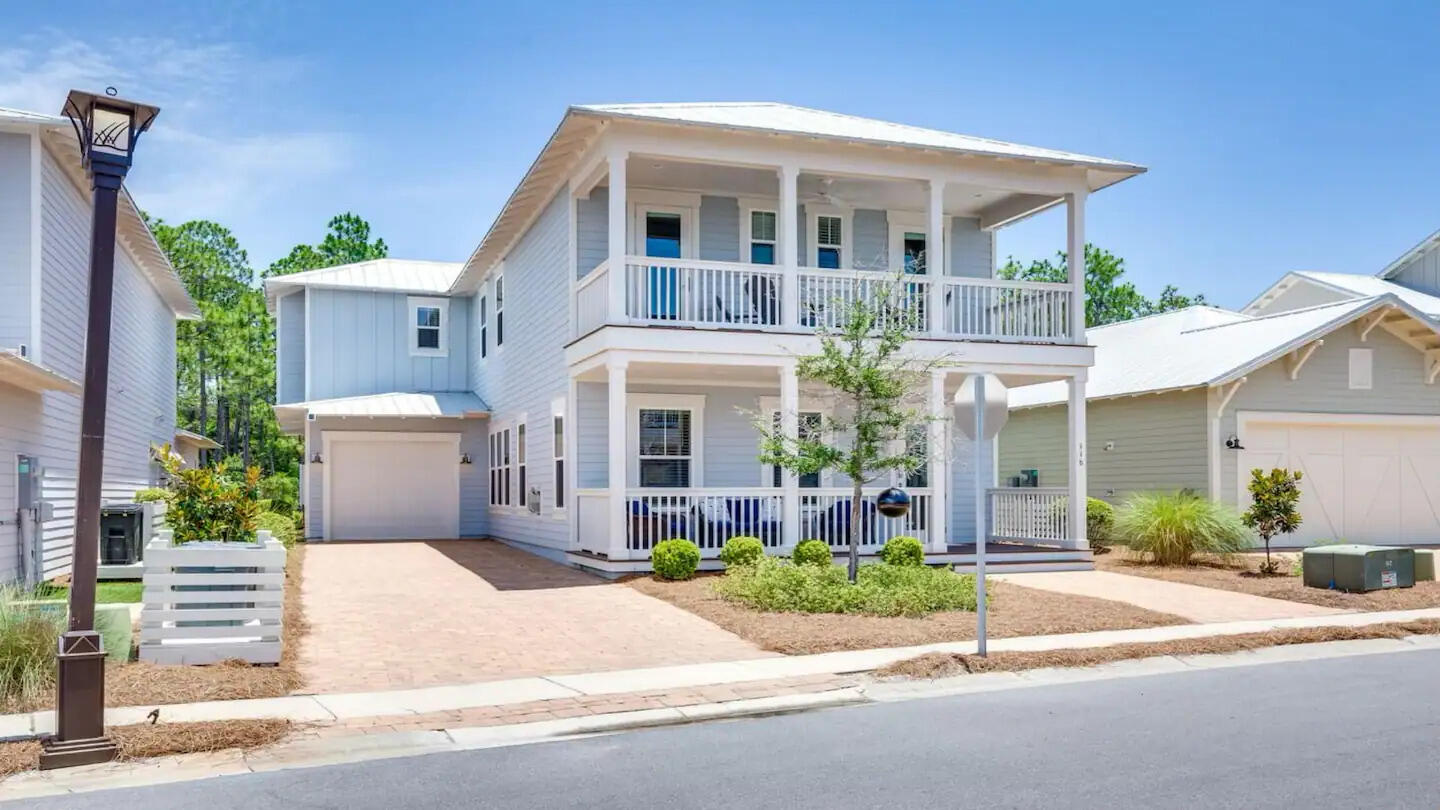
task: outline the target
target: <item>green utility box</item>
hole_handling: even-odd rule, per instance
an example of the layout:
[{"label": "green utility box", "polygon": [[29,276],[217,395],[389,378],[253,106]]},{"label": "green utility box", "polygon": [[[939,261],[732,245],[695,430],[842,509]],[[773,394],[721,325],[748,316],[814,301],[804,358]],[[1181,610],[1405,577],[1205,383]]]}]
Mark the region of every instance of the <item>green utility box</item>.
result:
[{"label": "green utility box", "polygon": [[1334,545],[1308,548],[1303,551],[1303,578],[1305,586],[1355,592],[1361,592],[1402,587],[1413,587],[1415,580],[1415,554],[1413,549],[1362,545]]},{"label": "green utility box", "polygon": [[1435,555],[1433,550],[1427,549],[1415,549],[1415,578],[1416,582],[1425,581],[1432,581],[1436,580],[1435,571]]}]

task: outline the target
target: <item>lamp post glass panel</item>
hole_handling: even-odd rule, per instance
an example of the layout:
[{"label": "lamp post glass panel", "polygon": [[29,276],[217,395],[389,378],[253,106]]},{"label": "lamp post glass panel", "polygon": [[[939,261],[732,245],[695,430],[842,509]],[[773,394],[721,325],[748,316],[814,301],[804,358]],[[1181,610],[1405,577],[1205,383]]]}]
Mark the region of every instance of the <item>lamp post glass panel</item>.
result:
[{"label": "lamp post glass panel", "polygon": [[112,87],[103,95],[71,90],[62,112],[72,122],[92,191],[92,229],[82,406],[68,626],[58,641],[57,734],[45,741],[40,760],[42,770],[113,760],[117,748],[104,734],[104,652],[101,636],[94,630],[94,611],[99,542],[99,525],[105,431],[118,199],[139,135],[149,128],[159,108],[117,98]]}]

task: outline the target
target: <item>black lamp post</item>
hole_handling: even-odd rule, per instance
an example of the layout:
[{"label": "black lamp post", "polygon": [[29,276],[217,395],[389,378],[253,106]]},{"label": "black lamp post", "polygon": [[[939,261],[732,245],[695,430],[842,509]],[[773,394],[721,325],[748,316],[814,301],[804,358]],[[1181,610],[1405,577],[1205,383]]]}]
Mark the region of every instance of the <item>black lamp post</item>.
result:
[{"label": "black lamp post", "polygon": [[99,546],[100,507],[106,416],[118,196],[131,163],[136,142],[157,116],[159,108],[114,97],[114,88],[107,88],[105,96],[71,90],[62,112],[75,127],[84,164],[92,185],[92,232],[90,256],[88,309],[77,486],[67,630],[58,641],[57,734],[45,740],[39,763],[42,770],[108,761],[116,756],[116,746],[104,733],[104,652],[102,638],[94,629],[95,595]]}]

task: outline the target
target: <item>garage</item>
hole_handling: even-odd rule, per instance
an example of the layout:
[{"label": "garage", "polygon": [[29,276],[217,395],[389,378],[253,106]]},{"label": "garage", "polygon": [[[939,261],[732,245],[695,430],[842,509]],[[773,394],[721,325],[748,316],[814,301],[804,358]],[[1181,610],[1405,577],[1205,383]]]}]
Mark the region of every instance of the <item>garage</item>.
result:
[{"label": "garage", "polygon": [[1298,532],[1285,539],[1287,545],[1336,540],[1358,543],[1393,544],[1440,544],[1440,417],[1348,414],[1297,414],[1241,412],[1239,416],[1243,449],[1239,451],[1238,502],[1243,507],[1250,503],[1247,488],[1250,469],[1281,467],[1303,472],[1300,510],[1304,521]]},{"label": "garage", "polygon": [[323,432],[324,459],[324,538],[340,540],[437,539],[459,537],[459,433],[450,433],[327,431]]}]

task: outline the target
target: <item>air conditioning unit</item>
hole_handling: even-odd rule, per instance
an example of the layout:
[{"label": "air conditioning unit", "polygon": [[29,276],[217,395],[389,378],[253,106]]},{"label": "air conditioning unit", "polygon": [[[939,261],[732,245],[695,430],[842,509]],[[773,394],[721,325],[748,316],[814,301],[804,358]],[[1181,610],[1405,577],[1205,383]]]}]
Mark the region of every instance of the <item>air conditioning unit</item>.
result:
[{"label": "air conditioning unit", "polygon": [[1393,588],[1413,587],[1415,580],[1415,554],[1413,549],[1363,545],[1333,545],[1308,548],[1303,551],[1303,579],[1305,586],[1354,592],[1362,592]]}]

